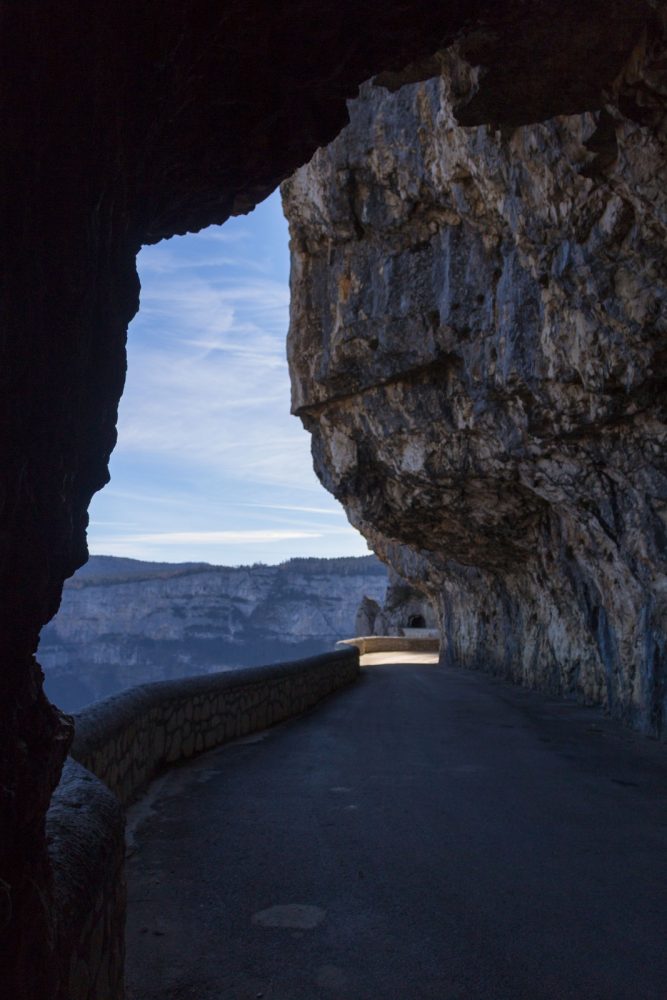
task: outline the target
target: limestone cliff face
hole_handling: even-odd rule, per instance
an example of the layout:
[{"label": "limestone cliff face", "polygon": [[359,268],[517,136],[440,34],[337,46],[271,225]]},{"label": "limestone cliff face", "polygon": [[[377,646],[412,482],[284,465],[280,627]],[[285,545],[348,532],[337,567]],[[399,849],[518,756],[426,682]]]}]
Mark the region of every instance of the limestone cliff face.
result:
[{"label": "limestone cliff face", "polygon": [[646,732],[663,732],[666,705],[667,497],[664,366],[667,355],[667,130],[664,22],[640,44],[599,110],[519,127],[461,127],[453,110],[474,106],[479,76],[454,49],[440,55],[440,76],[390,92],[368,83],[350,107],[351,125],[282,186],[292,247],[292,309],[289,345],[294,409],[312,434],[315,470],[379,553],[438,602],[445,661],[490,670],[519,681],[595,701]]},{"label": "limestone cliff face", "polygon": [[382,603],[387,587],[387,572],[380,562],[371,556],[352,559],[296,559],[278,566],[259,565],[233,568],[207,565],[171,565],[93,556],[84,569],[66,584],[60,611],[42,633],[39,654],[46,676],[47,691],[56,703],[69,712],[132,685],[247,665],[277,662],[322,652],[353,633],[356,609],[364,596]]},{"label": "limestone cliff face", "polygon": [[432,603],[424,592],[400,577],[390,567],[388,577],[388,585],[383,605],[367,595],[363,598],[356,615],[354,632],[355,636],[394,636],[404,634],[404,629],[436,629],[438,625],[437,612]]}]

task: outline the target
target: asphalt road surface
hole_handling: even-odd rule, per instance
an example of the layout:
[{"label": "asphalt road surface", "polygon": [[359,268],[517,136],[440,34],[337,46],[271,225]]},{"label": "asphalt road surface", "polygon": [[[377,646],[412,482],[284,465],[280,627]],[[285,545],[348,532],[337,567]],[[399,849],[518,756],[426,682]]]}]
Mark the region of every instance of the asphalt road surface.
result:
[{"label": "asphalt road surface", "polygon": [[369,666],[360,680],[299,719],[209,753],[161,778],[133,813],[133,852],[129,860],[128,997],[132,1000],[444,1000],[659,1000],[667,998],[667,748],[614,725],[595,711],[532,693],[481,674],[416,663]]}]

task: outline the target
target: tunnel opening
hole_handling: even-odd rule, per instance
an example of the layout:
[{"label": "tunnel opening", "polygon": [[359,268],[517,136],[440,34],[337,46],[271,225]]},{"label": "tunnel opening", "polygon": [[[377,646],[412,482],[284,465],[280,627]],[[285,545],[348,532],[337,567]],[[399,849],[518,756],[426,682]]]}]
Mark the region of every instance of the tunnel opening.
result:
[{"label": "tunnel opening", "polygon": [[424,616],[420,614],[409,616],[407,623],[407,627],[413,629],[422,629],[426,628],[426,622]]},{"label": "tunnel opening", "polygon": [[[128,371],[119,409],[118,441],[110,460],[110,483],[92,499],[88,532],[89,560],[66,585],[59,613],[42,630],[38,656],[45,673],[45,691],[54,703],[69,713],[139,684],[316,655],[350,633],[357,605],[366,590],[382,599],[384,572],[369,554],[365,540],[347,521],[340,505],[323,487],[313,472],[308,436],[291,411],[285,343],[289,319],[289,261],[287,225],[277,190],[251,212],[195,234],[171,238],[143,248],[136,261],[141,286],[140,307],[128,330]],[[336,594],[336,573],[348,572],[349,594]],[[350,625],[333,632],[346,604]],[[331,595],[320,594],[322,574],[330,576]]]}]

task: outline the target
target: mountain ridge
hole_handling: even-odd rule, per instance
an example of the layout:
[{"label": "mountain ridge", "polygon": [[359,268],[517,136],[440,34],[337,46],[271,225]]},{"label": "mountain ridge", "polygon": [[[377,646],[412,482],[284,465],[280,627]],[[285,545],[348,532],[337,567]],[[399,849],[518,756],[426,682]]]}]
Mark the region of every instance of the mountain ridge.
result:
[{"label": "mountain ridge", "polygon": [[330,558],[296,558],[280,564],[230,567],[192,563],[154,563],[97,555],[65,585],[60,611],[42,631],[38,656],[44,669],[47,694],[64,710],[75,711],[92,701],[142,683],[309,656],[331,649],[338,640],[354,633],[356,614],[364,597],[382,603],[387,589],[387,569],[375,556]]}]

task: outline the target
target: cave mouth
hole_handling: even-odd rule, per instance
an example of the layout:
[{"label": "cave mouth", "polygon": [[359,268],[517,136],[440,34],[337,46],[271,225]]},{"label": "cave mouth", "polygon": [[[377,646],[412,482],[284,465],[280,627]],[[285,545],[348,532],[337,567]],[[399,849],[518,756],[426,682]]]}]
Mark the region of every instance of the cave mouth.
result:
[{"label": "cave mouth", "polygon": [[[128,371],[119,410],[118,441],[110,463],[111,482],[92,499],[88,533],[89,559],[66,585],[59,612],[41,631],[38,655],[48,699],[70,714],[137,684],[273,661],[279,652],[240,618],[226,639],[223,628],[203,640],[195,584],[185,607],[174,608],[190,636],[186,642],[172,621],[155,625],[166,613],[156,580],[215,567],[274,565],[294,559],[369,555],[365,540],[348,523],[341,505],[319,484],[312,467],[309,436],[290,411],[290,388],[285,343],[289,322],[289,258],[287,225],[277,190],[251,213],[186,236],[169,238],[143,248],[136,261],[141,284],[140,308],[128,330]],[[279,654],[286,659],[321,651],[312,638],[308,646],[287,645]],[[90,595],[109,588],[128,597],[109,597],[104,607]],[[133,601],[133,611],[121,601]]]},{"label": "cave mouth", "polygon": [[140,308],[128,331],[128,374],[119,409],[118,442],[110,460],[111,483],[92,500],[88,535],[89,553],[162,562],[206,562],[223,565],[274,564],[296,556],[367,555],[366,543],[347,523],[340,505],[321,486],[312,469],[309,437],[290,412],[290,387],[284,346],[289,322],[289,259],[287,227],[278,190],[247,215],[232,217],[225,224],[144,247],[136,260],[141,283]]}]

